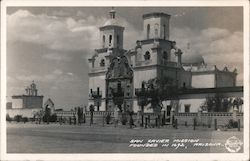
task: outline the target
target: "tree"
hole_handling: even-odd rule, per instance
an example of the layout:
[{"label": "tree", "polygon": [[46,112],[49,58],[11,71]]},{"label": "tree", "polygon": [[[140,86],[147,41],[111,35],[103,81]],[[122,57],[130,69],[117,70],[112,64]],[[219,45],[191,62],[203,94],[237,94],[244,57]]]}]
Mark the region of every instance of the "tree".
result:
[{"label": "tree", "polygon": [[235,107],[236,106],[239,111],[239,107],[243,105],[243,99],[237,97],[237,98],[234,99],[233,103],[233,107]]},{"label": "tree", "polygon": [[78,124],[81,124],[81,122],[83,118],[83,108],[77,107],[77,112],[78,120]]},{"label": "tree", "polygon": [[90,124],[93,124],[93,115],[94,109],[94,105],[91,104],[89,108],[90,110],[91,117],[90,120]]},{"label": "tree", "polygon": [[49,123],[51,114],[50,107],[49,109],[46,105],[43,117],[43,122],[47,122],[48,125]]},{"label": "tree", "polygon": [[56,113],[55,113],[51,115],[49,121],[52,122],[56,122],[57,121],[57,117]]},{"label": "tree", "polygon": [[164,77],[160,78],[155,78],[151,79],[146,82],[143,82],[145,85],[147,92],[146,97],[148,97],[148,102],[146,103],[151,103],[151,107],[156,111],[162,111],[160,110],[164,107],[163,106],[162,102],[166,100],[171,99],[174,97],[175,97],[177,91],[177,87],[175,86],[172,78],[168,77]]},{"label": "tree", "polygon": [[14,117],[14,121],[19,122],[22,120],[22,115],[15,115]]},{"label": "tree", "polygon": [[172,99],[175,95],[177,91],[177,87],[174,85],[173,80],[172,78],[167,77],[163,77],[161,78],[157,78],[149,79],[148,81],[144,81],[142,82],[142,86],[140,89],[136,89],[135,95],[136,94],[138,98],[138,105],[141,106],[142,125],[143,127],[144,117],[144,106],[149,105],[147,104],[151,103],[151,108],[153,108],[154,112],[160,113],[160,112],[163,107],[163,106],[162,102],[169,99]]},{"label": "tree", "polygon": [[229,108],[230,107],[234,104],[238,104],[235,101],[233,102],[232,98],[223,97],[218,95],[213,96],[215,97],[207,97],[205,101],[204,105],[206,108],[208,112],[227,112]]},{"label": "tree", "polygon": [[6,114],[6,121],[11,122],[12,120],[9,115],[10,114]]}]

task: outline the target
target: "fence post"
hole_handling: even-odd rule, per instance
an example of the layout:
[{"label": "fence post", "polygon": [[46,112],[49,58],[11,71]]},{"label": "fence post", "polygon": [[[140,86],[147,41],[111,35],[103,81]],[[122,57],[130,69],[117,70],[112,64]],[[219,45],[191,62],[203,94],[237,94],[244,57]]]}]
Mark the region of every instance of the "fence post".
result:
[{"label": "fence post", "polygon": [[196,124],[196,119],[194,117],[193,122],[193,130],[195,130],[196,126],[195,128]]},{"label": "fence post", "polygon": [[211,118],[209,116],[208,121],[208,128],[211,128]]},{"label": "fence post", "polygon": [[217,119],[214,119],[214,122],[215,130],[217,130]]},{"label": "fence post", "polygon": [[179,120],[175,119],[175,129],[178,129],[178,121]]},{"label": "fence post", "polygon": [[130,115],[129,118],[130,116],[129,120],[129,124],[131,129],[133,128],[133,115],[131,113]]},{"label": "fence post", "polygon": [[148,118],[146,116],[145,120],[146,118],[145,123],[145,128],[147,128]]},{"label": "fence post", "polygon": [[73,117],[74,121],[74,125],[76,125],[76,117],[75,116]]},{"label": "fence post", "polygon": [[162,126],[161,125],[161,118],[159,114],[158,116],[158,127]]},{"label": "fence post", "polygon": [[155,127],[157,127],[158,123],[157,124],[158,119],[156,117],[155,120]]},{"label": "fence post", "polygon": [[148,115],[148,124],[150,127],[150,115]]},{"label": "fence post", "polygon": [[238,131],[240,131],[240,119],[238,119]]},{"label": "fence post", "polygon": [[164,111],[163,116],[163,124],[164,126],[166,121],[166,117],[165,114],[166,116],[166,111]]},{"label": "fence post", "polygon": [[83,123],[86,123],[86,116],[84,112],[83,117]]},{"label": "fence post", "polygon": [[103,122],[102,120],[103,124],[103,128],[104,127],[105,121],[105,116],[103,114]]}]

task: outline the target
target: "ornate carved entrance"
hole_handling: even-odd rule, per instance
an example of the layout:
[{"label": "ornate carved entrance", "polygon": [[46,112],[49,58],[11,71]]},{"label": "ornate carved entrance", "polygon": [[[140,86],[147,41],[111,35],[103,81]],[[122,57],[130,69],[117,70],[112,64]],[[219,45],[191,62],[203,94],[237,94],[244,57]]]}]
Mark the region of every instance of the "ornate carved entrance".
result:
[{"label": "ornate carved entrance", "polygon": [[108,71],[106,75],[106,104],[106,110],[109,111],[113,111],[115,106],[117,106],[122,112],[131,111],[132,111],[133,101],[133,71],[130,66],[128,60],[126,56],[122,55],[123,56],[116,56],[111,59],[110,68],[109,66]]}]

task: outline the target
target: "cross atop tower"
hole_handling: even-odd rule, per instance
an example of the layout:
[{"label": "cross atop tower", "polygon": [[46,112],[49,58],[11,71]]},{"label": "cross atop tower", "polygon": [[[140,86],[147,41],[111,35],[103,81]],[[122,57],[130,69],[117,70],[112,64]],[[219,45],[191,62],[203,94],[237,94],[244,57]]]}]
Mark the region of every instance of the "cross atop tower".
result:
[{"label": "cross atop tower", "polygon": [[116,11],[115,12],[114,7],[112,7],[112,8],[109,12],[110,17],[111,19],[115,19],[115,15]]}]

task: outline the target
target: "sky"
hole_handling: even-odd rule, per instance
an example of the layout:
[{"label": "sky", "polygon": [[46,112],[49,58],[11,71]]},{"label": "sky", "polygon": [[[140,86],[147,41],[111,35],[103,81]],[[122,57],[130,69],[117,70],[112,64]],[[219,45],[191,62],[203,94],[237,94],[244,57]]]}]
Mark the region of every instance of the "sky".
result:
[{"label": "sky", "polygon": [[[50,97],[55,104],[56,108],[70,109],[76,106],[83,105],[87,105],[88,95],[88,63],[87,59],[93,54],[95,48],[100,48],[99,39],[99,28],[109,19],[108,12],[112,7],[7,7],[7,14],[7,101],[9,101],[12,95],[21,94],[25,93],[25,87],[31,84],[33,79],[37,85],[38,94],[44,96],[44,102]],[[217,65],[220,69],[226,65],[231,71],[236,67],[238,72],[237,81],[237,85],[243,85],[243,7],[115,7],[117,17],[121,25],[125,27],[124,36],[124,49],[134,49],[136,40],[143,40],[142,29],[142,15],[146,13],[155,12],[163,12],[171,15],[170,26],[170,40],[177,42],[177,47],[183,51],[183,60],[198,54],[202,56],[208,65]],[[186,49],[189,43],[190,49]]]}]

